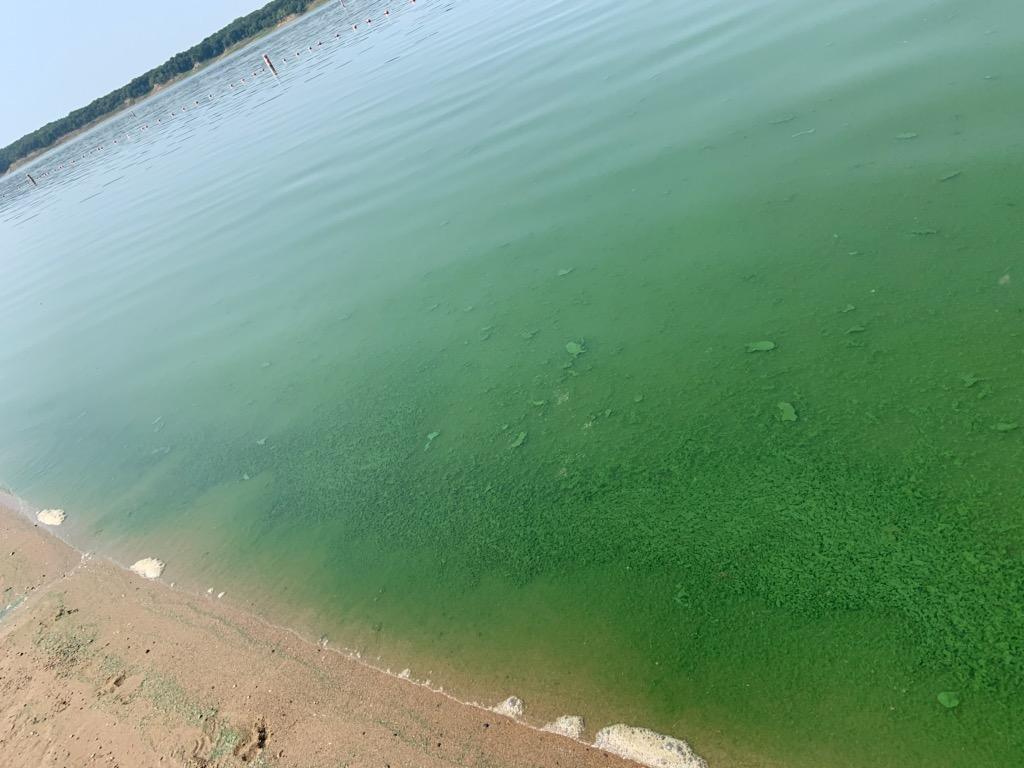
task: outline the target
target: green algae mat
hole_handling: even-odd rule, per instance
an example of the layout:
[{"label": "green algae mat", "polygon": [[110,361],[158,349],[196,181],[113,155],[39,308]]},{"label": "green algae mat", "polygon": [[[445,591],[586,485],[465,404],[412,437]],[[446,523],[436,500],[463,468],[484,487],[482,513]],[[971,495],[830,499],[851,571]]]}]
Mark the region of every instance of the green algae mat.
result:
[{"label": "green algae mat", "polygon": [[[1024,278],[1021,8],[1016,2],[655,2],[569,6],[422,1],[356,33],[335,3],[35,162],[50,173],[34,191],[15,175],[0,181],[0,481],[36,504],[68,510],[62,536],[126,563],[151,555],[167,561],[165,580],[232,600],[382,665],[489,704],[516,693],[534,722],[579,712],[592,730],[622,720],[685,738],[713,766],[1010,766],[1024,762]],[[250,76],[264,50],[279,62],[280,81]],[[128,131],[115,153],[84,151]],[[182,121],[170,111],[209,96]]]}]

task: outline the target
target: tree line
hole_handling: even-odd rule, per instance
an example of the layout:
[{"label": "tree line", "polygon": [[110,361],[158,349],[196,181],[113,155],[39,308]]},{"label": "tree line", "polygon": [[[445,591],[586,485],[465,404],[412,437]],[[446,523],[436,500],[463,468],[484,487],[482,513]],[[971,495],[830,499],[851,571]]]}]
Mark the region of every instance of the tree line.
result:
[{"label": "tree line", "polygon": [[0,150],[0,174],[5,173],[14,162],[36,151],[48,148],[65,136],[121,108],[129,101],[138,99],[150,93],[154,88],[190,71],[200,64],[215,58],[233,46],[277,25],[288,16],[302,13],[320,0],[272,0],[263,7],[232,22],[188,50],[177,53],[161,65],[133,79],[126,85],[26,135]]}]

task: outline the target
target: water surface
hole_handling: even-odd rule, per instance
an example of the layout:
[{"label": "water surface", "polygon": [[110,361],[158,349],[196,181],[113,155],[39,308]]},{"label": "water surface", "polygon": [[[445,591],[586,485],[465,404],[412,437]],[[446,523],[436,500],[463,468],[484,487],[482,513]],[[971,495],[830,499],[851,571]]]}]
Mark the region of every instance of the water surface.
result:
[{"label": "water surface", "polygon": [[[580,711],[593,727],[626,720],[687,738],[715,766],[1007,766],[1024,761],[1024,567],[1022,560],[1024,420],[1021,174],[1024,157],[1019,4],[1005,0],[812,3],[808,0],[545,4],[419,1],[414,6],[328,5],[33,162],[36,189],[17,171],[0,183],[0,480],[27,499],[70,512],[61,535],[127,563],[151,553],[168,561],[166,579],[199,590],[211,586],[271,617],[482,701],[522,695],[534,720]],[[259,70],[263,51],[276,60],[280,79]],[[959,693],[955,710],[938,703],[943,690]]]}]

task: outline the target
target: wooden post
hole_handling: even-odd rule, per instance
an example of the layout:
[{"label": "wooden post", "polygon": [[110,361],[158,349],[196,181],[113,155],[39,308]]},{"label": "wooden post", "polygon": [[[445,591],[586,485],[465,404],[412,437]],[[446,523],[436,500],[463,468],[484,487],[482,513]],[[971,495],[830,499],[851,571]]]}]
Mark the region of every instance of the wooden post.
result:
[{"label": "wooden post", "polygon": [[30,173],[26,173],[27,179],[31,182],[34,187],[38,186],[37,183]]},{"label": "wooden post", "polygon": [[278,75],[277,70],[267,54],[265,52],[263,55],[263,59],[265,63],[276,78]]}]

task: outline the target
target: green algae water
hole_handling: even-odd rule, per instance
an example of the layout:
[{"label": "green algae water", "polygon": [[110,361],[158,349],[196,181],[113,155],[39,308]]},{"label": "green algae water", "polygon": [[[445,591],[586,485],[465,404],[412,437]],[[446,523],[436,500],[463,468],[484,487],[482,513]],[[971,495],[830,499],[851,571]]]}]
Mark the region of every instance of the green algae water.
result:
[{"label": "green algae water", "polygon": [[[1024,132],[1023,6],[1010,0],[593,2],[563,4],[423,1],[400,7],[332,3],[11,174],[0,186],[0,481],[28,501],[69,511],[61,536],[125,563],[151,554],[168,561],[164,579],[201,592],[210,587],[272,619],[479,702],[523,696],[531,722],[581,712],[592,730],[621,720],[685,738],[713,766],[1009,766],[1024,763]],[[259,70],[263,51],[278,64],[279,79]]]}]

